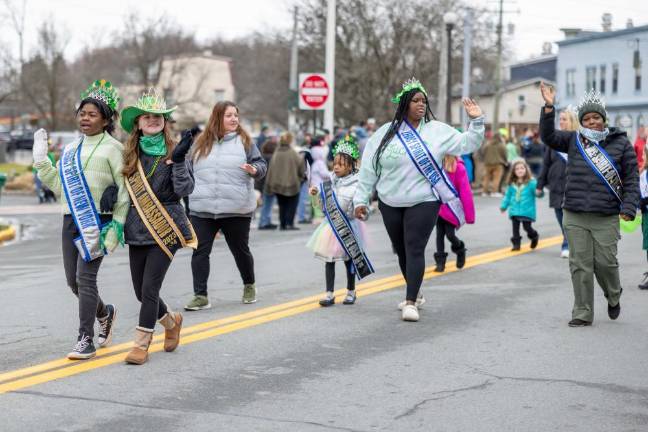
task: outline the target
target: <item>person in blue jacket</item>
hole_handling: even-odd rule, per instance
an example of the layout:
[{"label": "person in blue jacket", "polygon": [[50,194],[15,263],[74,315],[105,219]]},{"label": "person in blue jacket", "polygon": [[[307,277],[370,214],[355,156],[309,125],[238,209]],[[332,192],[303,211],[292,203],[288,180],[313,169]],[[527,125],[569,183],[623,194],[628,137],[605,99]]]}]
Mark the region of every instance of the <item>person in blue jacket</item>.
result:
[{"label": "person in blue jacket", "polygon": [[539,238],[538,232],[532,227],[532,223],[536,221],[536,197],[535,192],[537,181],[531,175],[531,171],[527,163],[522,159],[517,159],[512,162],[510,173],[507,182],[508,186],[500,207],[502,213],[507,211],[512,222],[513,234],[511,241],[513,245],[512,251],[519,251],[521,246],[520,225],[522,225],[531,242],[530,246],[532,250],[537,247]]}]

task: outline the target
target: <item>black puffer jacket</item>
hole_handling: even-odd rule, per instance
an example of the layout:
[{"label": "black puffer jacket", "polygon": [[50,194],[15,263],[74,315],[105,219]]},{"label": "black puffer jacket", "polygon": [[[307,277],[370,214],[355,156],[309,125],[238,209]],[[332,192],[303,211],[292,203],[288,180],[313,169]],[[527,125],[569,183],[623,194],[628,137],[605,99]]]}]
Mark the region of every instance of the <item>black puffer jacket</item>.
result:
[{"label": "black puffer jacket", "polygon": [[547,185],[549,189],[549,206],[552,208],[561,208],[565,190],[567,162],[554,150],[546,150],[544,156],[542,170],[538,178],[537,189],[541,190]]},{"label": "black puffer jacket", "polygon": [[[153,192],[165,208],[180,230],[186,240],[191,239],[191,231],[189,227],[189,222],[184,209],[180,202],[181,198],[188,196],[194,189],[194,178],[189,159],[183,163],[166,164],[162,157],[153,175],[148,180]],[[131,203],[124,228],[125,232],[125,243],[139,246],[157,244],[142,221],[135,206]],[[156,157],[140,153],[140,158],[144,172],[148,174],[155,162]]]},{"label": "black puffer jacket", "polygon": [[567,177],[563,208],[570,211],[598,213],[604,215],[624,214],[634,217],[639,203],[639,184],[637,160],[633,147],[629,141],[626,133],[616,128],[609,128],[610,132],[601,145],[614,161],[619,171],[623,185],[622,203],[620,204],[590,167],[579,151],[576,144],[576,132],[555,131],[555,109],[546,114],[542,107],[540,123],[540,133],[542,141],[555,150],[563,152],[568,154]]}]

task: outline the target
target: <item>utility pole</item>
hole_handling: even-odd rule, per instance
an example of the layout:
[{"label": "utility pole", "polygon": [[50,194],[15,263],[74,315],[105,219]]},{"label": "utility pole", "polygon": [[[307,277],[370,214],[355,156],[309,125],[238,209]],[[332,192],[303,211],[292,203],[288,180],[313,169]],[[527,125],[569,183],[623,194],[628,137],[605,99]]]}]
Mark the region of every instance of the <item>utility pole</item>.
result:
[{"label": "utility pole", "polygon": [[[463,60],[463,72],[462,99],[470,97],[471,69],[471,54],[472,36],[473,14],[473,10],[468,8],[464,20],[464,37]],[[461,109],[461,127],[465,127],[468,122],[468,117],[464,109]]]},{"label": "utility pole", "polygon": [[290,65],[289,88],[288,119],[288,127],[289,131],[296,132],[297,128],[296,116],[298,92],[298,79],[297,75],[298,69],[298,57],[297,34],[298,7],[295,7],[293,13],[293,31],[291,49]]},{"label": "utility pole", "polygon": [[441,49],[439,59],[440,59],[439,70],[436,117],[445,121],[447,117],[446,108],[446,102],[447,94],[444,88],[447,85],[448,75],[447,53],[448,49],[448,33],[445,31],[441,31]]},{"label": "utility pole", "polygon": [[329,88],[329,93],[324,112],[324,128],[329,130],[332,137],[336,131],[333,130],[334,124],[334,107],[335,85],[335,54],[336,32],[336,0],[328,0],[327,5],[326,39],[325,58],[325,72],[327,77]]},{"label": "utility pole", "polygon": [[501,94],[501,89],[502,79],[501,75],[502,61],[502,41],[503,19],[503,0],[499,0],[498,22],[497,29],[497,58],[495,76],[495,93],[494,108],[492,128],[493,134],[499,130],[499,110]]}]

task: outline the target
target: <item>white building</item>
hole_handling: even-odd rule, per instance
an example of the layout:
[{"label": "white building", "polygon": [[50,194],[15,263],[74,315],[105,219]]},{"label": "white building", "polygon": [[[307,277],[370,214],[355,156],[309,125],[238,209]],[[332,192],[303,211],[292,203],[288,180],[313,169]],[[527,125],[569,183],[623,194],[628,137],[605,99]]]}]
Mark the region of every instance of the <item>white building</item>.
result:
[{"label": "white building", "polygon": [[570,105],[576,106],[585,92],[594,89],[600,91],[604,97],[609,117],[608,121],[611,126],[621,127],[627,130],[631,141],[636,136],[638,127],[648,125],[648,60],[648,25],[632,27],[630,22],[626,29],[611,31],[611,15],[604,15],[604,30],[599,32],[583,31],[579,29],[562,29],[566,38],[558,43],[559,49],[557,65],[557,93],[556,104],[560,108]]}]

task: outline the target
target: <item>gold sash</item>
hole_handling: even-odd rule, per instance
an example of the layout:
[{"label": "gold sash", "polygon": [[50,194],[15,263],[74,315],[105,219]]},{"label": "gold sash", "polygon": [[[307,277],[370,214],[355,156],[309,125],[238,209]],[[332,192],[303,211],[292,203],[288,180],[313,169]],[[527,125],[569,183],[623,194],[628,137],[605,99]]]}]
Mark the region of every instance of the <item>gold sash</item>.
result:
[{"label": "gold sash", "polygon": [[173,260],[173,255],[168,248],[178,246],[196,248],[198,243],[196,234],[189,220],[187,220],[192,237],[190,241],[186,241],[181,232],[171,217],[152,191],[146,177],[140,161],[138,159],[137,166],[137,171],[127,178],[125,184],[132,201],[141,219],[156,242],[169,258]]}]

